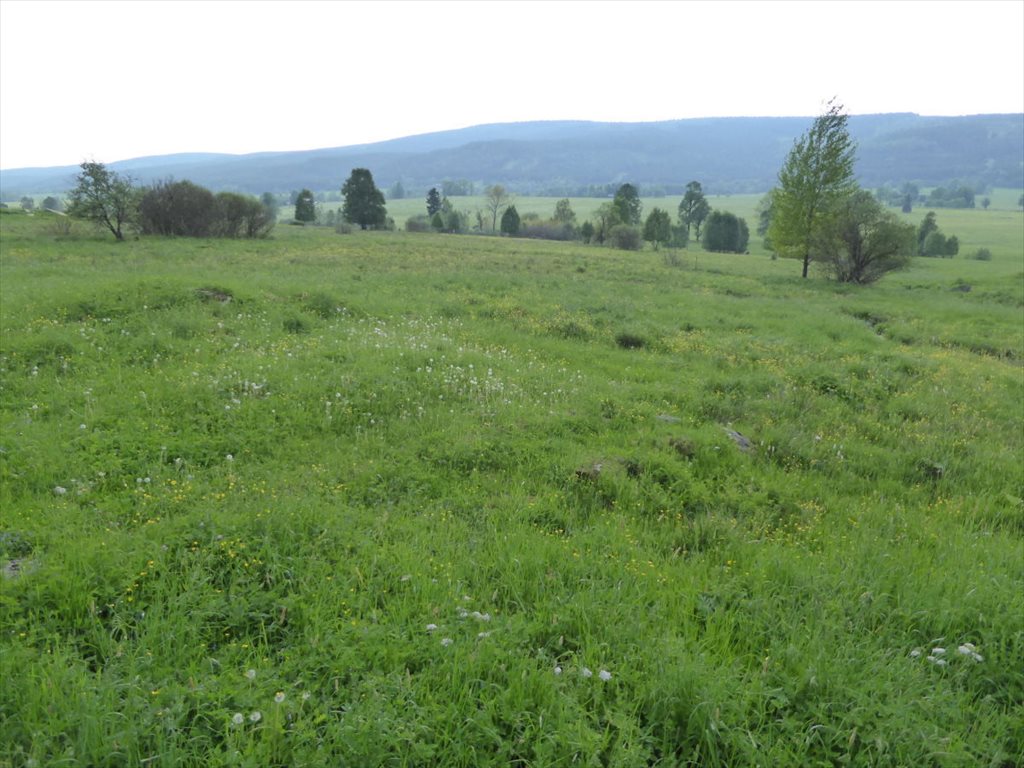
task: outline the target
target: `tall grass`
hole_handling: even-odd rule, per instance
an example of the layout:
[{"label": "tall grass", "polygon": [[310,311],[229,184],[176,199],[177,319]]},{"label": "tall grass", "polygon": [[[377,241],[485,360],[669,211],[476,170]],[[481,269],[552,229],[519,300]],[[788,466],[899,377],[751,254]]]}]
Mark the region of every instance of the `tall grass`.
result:
[{"label": "tall grass", "polygon": [[1011,766],[1024,762],[1024,587],[1021,377],[1024,233],[980,211],[943,231],[973,231],[993,249],[993,261],[926,259],[868,289],[799,279],[796,262],[687,252],[673,268],[660,255],[506,239],[279,228],[273,240],[253,242],[55,238],[39,216],[0,216],[0,510],[2,674],[0,765],[854,765]]}]

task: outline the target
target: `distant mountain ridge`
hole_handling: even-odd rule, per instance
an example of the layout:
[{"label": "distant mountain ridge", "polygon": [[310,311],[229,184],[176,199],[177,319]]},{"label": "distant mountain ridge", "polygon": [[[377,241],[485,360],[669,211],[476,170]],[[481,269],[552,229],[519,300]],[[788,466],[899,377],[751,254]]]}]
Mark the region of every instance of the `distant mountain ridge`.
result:
[{"label": "distant mountain ridge", "polygon": [[[467,179],[481,186],[499,182],[522,194],[581,194],[585,188],[628,181],[644,188],[660,188],[672,194],[696,178],[710,194],[766,191],[775,184],[777,171],[794,141],[810,127],[814,117],[731,117],[636,123],[554,121],[490,124],[344,147],[237,155],[217,153],[186,153],[108,162],[108,166],[146,183],[165,178],[187,179],[215,190],[231,190],[251,193],[338,189],[354,167],[369,167],[381,189],[399,181],[414,195],[447,179]],[[973,185],[1024,187],[1024,114],[925,117],[910,113],[850,116],[849,130],[858,143],[856,170],[860,183],[868,188],[911,181],[927,187],[955,181]],[[0,192],[5,200],[65,190],[72,186],[78,166],[0,170]]]}]

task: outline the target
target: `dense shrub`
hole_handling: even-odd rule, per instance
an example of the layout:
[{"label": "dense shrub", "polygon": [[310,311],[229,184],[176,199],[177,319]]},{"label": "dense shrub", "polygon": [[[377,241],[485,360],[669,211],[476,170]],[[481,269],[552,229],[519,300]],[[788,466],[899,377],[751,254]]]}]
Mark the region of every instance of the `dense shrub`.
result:
[{"label": "dense shrub", "polygon": [[639,250],[642,246],[642,241],[640,231],[636,228],[622,223],[611,228],[608,237],[608,241],[612,247],[624,250]]},{"label": "dense shrub", "polygon": [[746,251],[749,238],[749,231],[745,221],[731,213],[720,211],[713,211],[706,220],[703,237],[703,245],[705,250],[715,252],[723,252],[742,253]]},{"label": "dense shrub", "polygon": [[982,247],[978,249],[971,257],[972,259],[977,260],[984,261],[988,261],[992,260],[992,255],[991,251],[987,248]]},{"label": "dense shrub", "polygon": [[257,198],[230,192],[222,192],[215,195],[205,188],[188,181],[161,181],[143,191],[139,204],[139,224],[142,233],[167,236],[253,238],[266,237],[273,228],[275,222],[272,212]]},{"label": "dense shrub", "polygon": [[570,241],[576,239],[577,235],[574,225],[554,220],[542,220],[535,216],[528,218],[524,216],[520,225],[519,236],[527,238],[561,241]]},{"label": "dense shrub", "polygon": [[405,230],[408,232],[425,232],[430,231],[431,227],[430,218],[426,215],[420,214],[409,217],[405,223]]}]

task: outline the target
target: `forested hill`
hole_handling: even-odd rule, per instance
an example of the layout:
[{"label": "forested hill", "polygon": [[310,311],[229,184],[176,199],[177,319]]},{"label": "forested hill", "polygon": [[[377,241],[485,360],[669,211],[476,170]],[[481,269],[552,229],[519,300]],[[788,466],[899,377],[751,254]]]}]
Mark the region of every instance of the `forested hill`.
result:
[{"label": "forested hill", "polygon": [[[111,162],[111,158],[97,158],[143,182],[169,178],[190,180],[217,191],[227,189],[253,193],[338,189],[353,167],[369,167],[381,189],[400,181],[411,194],[448,180],[465,179],[477,186],[499,182],[522,194],[587,195],[606,185],[628,181],[651,190],[678,193],[689,180],[700,180],[708,193],[761,192],[774,185],[777,171],[794,141],[810,127],[814,117],[750,118],[708,118],[648,123],[603,123],[570,121],[494,124],[422,135],[365,145],[304,151],[248,154],[182,154]],[[861,184],[869,188],[911,181],[923,186],[940,185],[956,180],[967,185],[1024,187],[1024,114],[947,117],[924,117],[913,114],[852,115],[849,130],[859,144],[856,169]],[[77,167],[0,170],[0,190],[4,200],[69,189]]]}]

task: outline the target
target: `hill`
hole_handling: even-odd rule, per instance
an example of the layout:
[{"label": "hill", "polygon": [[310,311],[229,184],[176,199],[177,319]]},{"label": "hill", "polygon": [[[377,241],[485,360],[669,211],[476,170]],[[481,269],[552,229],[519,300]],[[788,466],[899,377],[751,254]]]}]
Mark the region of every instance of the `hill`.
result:
[{"label": "hill", "polygon": [[[302,151],[246,154],[179,154],[109,162],[110,167],[135,175],[142,183],[164,178],[188,179],[216,190],[228,189],[252,193],[337,189],[353,167],[369,167],[381,187],[401,181],[407,190],[418,192],[447,179],[467,179],[479,185],[501,182],[521,194],[600,195],[603,186],[627,181],[673,194],[695,178],[711,193],[761,192],[773,186],[778,169],[793,142],[813,122],[811,117],[693,119],[646,123],[608,123],[565,121],[494,124],[408,137],[373,144]],[[869,187],[912,181],[923,186],[943,185],[955,179],[972,185],[1024,187],[1024,115],[983,115],[956,117],[925,117],[913,114],[852,115],[849,127],[859,146],[857,172],[862,184]],[[0,189],[5,200],[68,189],[76,166],[0,170]]]}]

